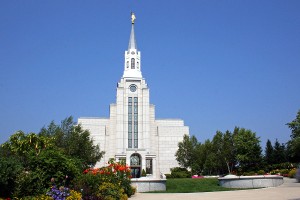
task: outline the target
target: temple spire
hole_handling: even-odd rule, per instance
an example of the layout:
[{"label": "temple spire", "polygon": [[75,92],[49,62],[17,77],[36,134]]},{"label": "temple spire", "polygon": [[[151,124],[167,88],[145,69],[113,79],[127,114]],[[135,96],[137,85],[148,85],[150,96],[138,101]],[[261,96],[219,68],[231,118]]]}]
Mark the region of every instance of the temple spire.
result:
[{"label": "temple spire", "polygon": [[132,25],[130,37],[128,48],[128,52],[130,49],[136,49],[137,51],[137,46],[135,38],[134,29],[134,25],[136,17],[135,16],[133,12],[131,12],[131,21]]},{"label": "temple spire", "polygon": [[132,24],[131,30],[129,43],[127,52],[126,50],[125,53],[125,58],[123,78],[137,79],[141,79],[142,78],[141,67],[141,53],[137,48],[136,39],[135,41],[134,26],[135,20],[136,18],[133,12],[131,12],[131,26]]}]

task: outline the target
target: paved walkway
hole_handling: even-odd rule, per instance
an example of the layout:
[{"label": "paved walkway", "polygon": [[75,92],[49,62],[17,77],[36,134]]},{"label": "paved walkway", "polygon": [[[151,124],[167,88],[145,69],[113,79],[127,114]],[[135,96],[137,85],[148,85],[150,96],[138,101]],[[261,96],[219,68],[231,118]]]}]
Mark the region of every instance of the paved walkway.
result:
[{"label": "paved walkway", "polygon": [[297,183],[295,179],[284,178],[284,183],[280,186],[276,187],[259,189],[243,190],[236,191],[214,192],[192,193],[137,193],[128,200],[171,200],[169,199],[176,200],[199,200],[197,199],[206,200],[233,200],[237,199],[242,200],[300,200],[300,183]]}]

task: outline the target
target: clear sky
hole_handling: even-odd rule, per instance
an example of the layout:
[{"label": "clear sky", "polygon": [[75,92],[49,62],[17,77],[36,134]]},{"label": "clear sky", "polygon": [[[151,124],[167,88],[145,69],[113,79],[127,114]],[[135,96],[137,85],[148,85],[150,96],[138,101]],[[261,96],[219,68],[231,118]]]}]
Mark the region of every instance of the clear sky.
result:
[{"label": "clear sky", "polygon": [[251,129],[260,137],[263,147],[267,140],[285,142],[289,140],[290,131],[285,124],[295,119],[297,112],[300,108],[300,0],[294,0],[188,0],[165,1],[157,0],[91,0],[87,1],[53,0],[29,0],[25,1],[13,0],[1,0],[0,5],[0,143],[5,142],[14,131],[37,132],[53,120],[58,123],[65,118],[72,115],[77,122],[77,117],[109,117],[109,104],[115,102],[116,94],[116,85],[123,73],[124,52],[127,48],[131,26],[130,11],[134,11],[136,15],[135,31],[138,47],[142,56],[142,73],[150,89],[150,100],[156,107],[156,118],[182,118],[190,128],[190,134],[196,136],[202,142],[206,139],[211,139],[217,130],[223,131],[233,130],[235,126]]}]

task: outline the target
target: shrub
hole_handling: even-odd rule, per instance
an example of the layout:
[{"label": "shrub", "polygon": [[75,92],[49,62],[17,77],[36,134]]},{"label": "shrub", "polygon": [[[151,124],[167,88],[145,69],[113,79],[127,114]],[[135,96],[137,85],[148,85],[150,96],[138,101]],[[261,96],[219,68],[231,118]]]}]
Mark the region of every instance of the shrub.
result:
[{"label": "shrub", "polygon": [[40,195],[39,195],[32,198],[29,200],[53,200],[53,198],[44,194]]},{"label": "shrub", "polygon": [[[109,162],[109,166],[100,168],[90,169],[86,169],[81,176],[74,181],[74,186],[77,191],[82,190],[83,199],[103,198],[108,191],[105,190],[108,186],[108,183],[114,185],[112,189],[114,194],[108,194],[111,196],[118,195],[114,193],[119,193],[119,187],[123,194],[126,194],[126,197],[129,197],[135,193],[135,189],[131,188],[130,171],[129,167],[124,164],[116,163],[112,160]],[[122,198],[125,198],[125,195],[123,195]]]},{"label": "shrub", "polygon": [[276,170],[272,170],[271,173],[270,171],[271,175],[275,175],[280,174],[280,170],[278,169],[274,169]]},{"label": "shrub", "polygon": [[14,197],[19,197],[34,196],[42,194],[46,192],[46,189],[44,188],[48,188],[48,185],[45,185],[44,182],[48,182],[45,179],[44,172],[38,169],[35,171],[22,171],[18,176],[15,181],[16,186],[13,194]]},{"label": "shrub", "polygon": [[171,174],[165,174],[165,175],[167,179],[172,178]]},{"label": "shrub", "polygon": [[11,157],[7,157],[3,156],[4,157],[0,158],[0,197],[7,197],[12,195],[14,191],[15,187],[15,180],[19,173],[20,174],[23,170],[23,168],[21,162],[17,159],[10,156]]},{"label": "shrub", "polygon": [[132,194],[133,196],[136,192],[136,187],[131,186],[132,190]]},{"label": "shrub", "polygon": [[171,173],[174,172],[189,172],[186,168],[176,167],[172,168],[171,169]]},{"label": "shrub", "polygon": [[16,185],[14,193],[14,197],[22,197],[30,195],[31,196],[36,195],[45,194],[47,190],[51,185],[50,180],[54,177],[58,183],[63,183],[63,186],[67,186],[72,179],[74,177],[78,174],[80,174],[77,165],[77,160],[64,155],[61,151],[55,150],[46,149],[42,151],[37,155],[32,152],[28,157],[29,169],[28,171],[24,171],[18,175],[15,181]]},{"label": "shrub", "polygon": [[191,178],[191,175],[189,173],[183,172],[174,172],[171,174],[172,178]]},{"label": "shrub", "polygon": [[172,168],[171,171],[171,177],[174,178],[191,178],[192,174],[191,176],[191,172],[189,172],[186,168],[174,167],[176,168]]},{"label": "shrub", "polygon": [[70,196],[67,197],[66,200],[81,200],[82,198],[82,197],[81,193],[74,190],[70,190]]},{"label": "shrub", "polygon": [[86,173],[76,177],[77,178],[73,181],[74,185],[74,189],[77,191],[81,191],[83,197],[94,196],[95,196],[99,186],[101,183],[101,176],[99,175],[94,174],[90,173]]},{"label": "shrub", "polygon": [[53,198],[44,194],[40,195],[34,196],[28,196],[20,198],[16,198],[19,200],[53,200]]},{"label": "shrub", "polygon": [[265,171],[264,170],[260,170],[256,173],[259,175],[264,175],[265,173]]},{"label": "shrub", "polygon": [[[63,152],[56,150],[52,149],[54,150],[45,150],[41,152],[38,156],[34,155],[30,155],[30,162],[29,160],[30,169],[34,170],[38,169],[43,172],[44,178],[44,183],[42,184],[49,186],[49,182],[51,178],[55,178],[56,181],[60,183],[71,180],[78,175],[79,175],[81,170],[78,166],[78,160],[67,156],[63,154]],[[68,176],[68,180],[66,180],[66,175]]]},{"label": "shrub", "polygon": [[243,175],[246,176],[251,176],[256,175],[256,173],[252,171],[248,172],[244,172]]},{"label": "shrub", "polygon": [[[124,196],[124,191],[120,186],[120,185],[115,184],[107,182],[105,182],[100,185],[98,190],[96,196],[100,198],[100,199],[109,200],[121,199],[121,198],[125,200],[126,199],[128,199],[126,193]],[[126,198],[125,196],[126,194]]]},{"label": "shrub", "polygon": [[283,177],[288,177],[288,175],[290,171],[290,169],[281,169],[280,171],[280,175],[285,176]]},{"label": "shrub", "polygon": [[288,173],[288,177],[291,178],[295,178],[296,174],[296,169],[294,169],[290,170],[290,172]]},{"label": "shrub", "polygon": [[144,169],[142,169],[142,173],[141,176],[144,177],[146,176],[146,173]]}]

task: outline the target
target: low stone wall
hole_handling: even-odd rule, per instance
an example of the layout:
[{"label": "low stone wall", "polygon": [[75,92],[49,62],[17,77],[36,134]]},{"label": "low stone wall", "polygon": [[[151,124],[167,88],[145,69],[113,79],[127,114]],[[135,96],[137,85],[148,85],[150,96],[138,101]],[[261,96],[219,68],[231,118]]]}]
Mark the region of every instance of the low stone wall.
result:
[{"label": "low stone wall", "polygon": [[222,187],[231,188],[259,188],[272,187],[276,187],[282,184],[283,184],[283,176],[273,175],[267,175],[247,176],[241,176],[229,175],[224,177],[218,178],[219,182]]},{"label": "low stone wall", "polygon": [[296,172],[296,179],[299,183],[300,181],[300,167],[299,167]]},{"label": "low stone wall", "polygon": [[137,192],[141,192],[158,191],[165,191],[166,189],[166,179],[145,179],[139,178],[141,179],[131,179],[131,185],[137,189]]}]

